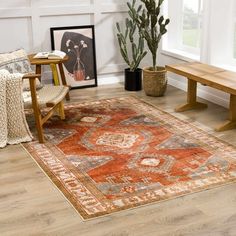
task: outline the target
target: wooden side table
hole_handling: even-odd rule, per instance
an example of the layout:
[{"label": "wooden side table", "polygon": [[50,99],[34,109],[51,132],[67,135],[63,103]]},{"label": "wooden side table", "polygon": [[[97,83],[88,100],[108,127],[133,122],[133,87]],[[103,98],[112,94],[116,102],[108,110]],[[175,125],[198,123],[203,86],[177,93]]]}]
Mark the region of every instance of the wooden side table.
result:
[{"label": "wooden side table", "polygon": [[[41,74],[41,66],[44,65],[49,65],[51,68],[53,76],[53,80],[55,85],[60,85],[60,81],[58,73],[57,66],[58,64],[61,80],[62,84],[66,86],[67,86],[67,84],[62,63],[68,60],[69,58],[70,57],[66,56],[62,59],[38,59],[34,58],[35,53],[30,55],[28,55],[28,57],[30,61],[31,64],[36,66],[36,74]],[[66,96],[66,100],[70,100],[69,93]]]}]

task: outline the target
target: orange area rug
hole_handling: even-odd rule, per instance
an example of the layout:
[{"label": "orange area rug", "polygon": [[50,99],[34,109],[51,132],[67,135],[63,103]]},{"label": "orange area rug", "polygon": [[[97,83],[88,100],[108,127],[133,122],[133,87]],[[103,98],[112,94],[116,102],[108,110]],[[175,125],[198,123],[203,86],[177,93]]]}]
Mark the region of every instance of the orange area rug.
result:
[{"label": "orange area rug", "polygon": [[50,120],[45,127],[45,133],[48,141],[44,144],[40,144],[36,141],[23,145],[71,203],[84,219],[105,215],[110,213],[172,198],[226,184],[236,180],[236,148],[219,140],[194,126],[173,116],[134,97],[124,97],[70,105],[65,106],[66,121],[62,121],[55,117]]}]

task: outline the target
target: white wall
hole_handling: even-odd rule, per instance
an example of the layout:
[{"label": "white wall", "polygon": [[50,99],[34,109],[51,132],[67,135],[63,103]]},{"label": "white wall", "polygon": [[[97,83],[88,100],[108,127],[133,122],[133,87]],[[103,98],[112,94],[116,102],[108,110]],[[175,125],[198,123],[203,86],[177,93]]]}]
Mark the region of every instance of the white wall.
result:
[{"label": "white wall", "polygon": [[[50,33],[50,27],[76,26],[85,25],[95,25],[96,53],[98,84],[111,83],[118,82],[123,79],[123,70],[126,66],[121,58],[116,38],[116,33],[115,22],[125,19],[127,9],[126,5],[126,1],[114,0],[22,0],[1,0],[0,5],[0,27],[1,37],[0,52],[11,51],[22,47],[26,49],[28,53],[47,50],[51,50]],[[228,106],[228,95],[213,89],[199,85],[198,95],[211,101],[221,105]],[[169,55],[163,54],[159,51],[158,65],[162,65],[182,62],[182,60]],[[186,79],[170,74],[169,75],[169,83],[181,89],[186,89]],[[44,66],[44,79],[49,79],[51,75],[50,69]],[[141,66],[151,65],[150,54],[141,64]],[[209,28],[209,25],[204,26]]]},{"label": "white wall", "polygon": [[[98,84],[118,82],[117,75],[120,75],[125,65],[120,55],[116,37],[116,33],[115,22],[124,19],[127,10],[126,1],[112,0],[31,0],[1,0],[0,5],[0,25],[1,37],[0,52],[11,51],[22,47],[26,49],[28,53],[33,53],[39,51],[46,51],[51,49],[50,32],[50,27],[76,26],[85,25],[95,25],[96,53]],[[50,69],[44,66],[44,80],[51,76]]]}]

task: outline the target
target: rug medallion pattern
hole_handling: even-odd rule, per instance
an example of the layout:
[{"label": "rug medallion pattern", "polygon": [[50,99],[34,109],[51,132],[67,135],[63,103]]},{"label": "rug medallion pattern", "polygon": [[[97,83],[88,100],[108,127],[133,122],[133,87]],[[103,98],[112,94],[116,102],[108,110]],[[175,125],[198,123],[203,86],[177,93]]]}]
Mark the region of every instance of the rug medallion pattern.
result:
[{"label": "rug medallion pattern", "polygon": [[235,181],[236,177],[236,149],[232,146],[221,141],[192,125],[154,107],[134,97],[126,97],[69,105],[65,107],[67,121],[61,121],[56,117],[52,118],[46,125],[46,136],[48,141],[44,144],[40,144],[36,141],[24,145],[31,155],[69,200],[84,219],[91,218],[130,208],[195,192]]}]

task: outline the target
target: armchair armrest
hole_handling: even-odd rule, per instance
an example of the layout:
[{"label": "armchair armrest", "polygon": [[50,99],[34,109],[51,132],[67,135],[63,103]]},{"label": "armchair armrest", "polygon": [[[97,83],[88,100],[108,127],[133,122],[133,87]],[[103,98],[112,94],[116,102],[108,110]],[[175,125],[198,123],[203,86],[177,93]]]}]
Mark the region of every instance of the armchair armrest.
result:
[{"label": "armchair armrest", "polygon": [[23,79],[27,79],[34,80],[37,78],[40,78],[41,76],[41,74],[37,74],[33,73],[31,74],[25,74],[23,77]]},{"label": "armchair armrest", "polygon": [[39,114],[40,111],[39,110],[38,100],[36,90],[36,79],[41,77],[41,74],[29,73],[30,74],[25,74],[23,77],[23,79],[29,79],[30,87],[31,96],[32,102],[32,107],[35,113],[38,114]]}]

